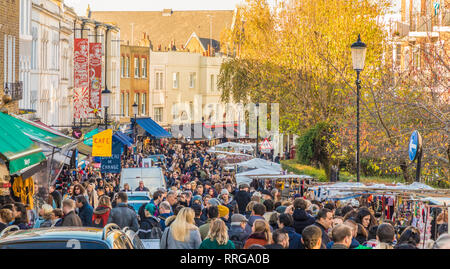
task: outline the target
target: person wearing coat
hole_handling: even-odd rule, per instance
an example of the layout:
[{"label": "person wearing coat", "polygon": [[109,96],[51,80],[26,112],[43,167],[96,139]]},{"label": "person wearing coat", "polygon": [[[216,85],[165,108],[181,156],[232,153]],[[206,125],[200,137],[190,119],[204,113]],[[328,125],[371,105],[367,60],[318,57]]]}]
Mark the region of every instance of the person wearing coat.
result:
[{"label": "person wearing coat", "polygon": [[102,228],[107,224],[111,208],[110,198],[105,195],[99,198],[99,206],[93,211],[92,222],[94,227],[98,227]]},{"label": "person wearing coat", "polygon": [[81,220],[77,214],[75,212],[75,204],[74,200],[70,199],[68,199],[63,201],[63,208],[64,216],[62,221],[61,226],[68,226],[72,227],[73,226],[82,227],[83,225]]},{"label": "person wearing coat", "polygon": [[301,249],[302,247],[301,239],[301,235],[297,233],[292,225],[293,225],[293,219],[291,215],[286,213],[284,213],[279,216],[278,225],[282,232],[287,233],[289,237],[289,249]]},{"label": "person wearing coat", "polygon": [[307,202],[300,198],[298,198],[294,200],[294,209],[292,217],[293,217],[294,222],[293,227],[295,228],[295,232],[299,234],[301,234],[302,233],[304,228],[315,223],[315,218],[306,212]]},{"label": "person wearing coat", "polygon": [[93,217],[93,210],[92,206],[88,203],[85,197],[81,195],[80,195],[76,197],[76,205],[79,210],[78,214],[81,220],[84,227],[93,227],[92,219]]},{"label": "person wearing coat", "polygon": [[237,202],[240,215],[241,214],[245,214],[246,209],[247,205],[251,200],[251,196],[249,192],[248,191],[249,187],[247,184],[243,184],[239,187],[239,191],[236,194],[234,198],[235,201]]},{"label": "person wearing coat", "polygon": [[198,249],[202,242],[199,230],[195,225],[194,219],[195,215],[194,211],[190,208],[185,207],[180,210],[175,219],[171,225],[165,229],[160,242],[160,249]]},{"label": "person wearing coat", "polygon": [[108,220],[108,223],[114,223],[118,225],[122,229],[128,227],[135,232],[137,232],[139,228],[136,212],[128,207],[127,203],[128,199],[126,192],[119,192],[117,196],[117,206],[111,210]]}]

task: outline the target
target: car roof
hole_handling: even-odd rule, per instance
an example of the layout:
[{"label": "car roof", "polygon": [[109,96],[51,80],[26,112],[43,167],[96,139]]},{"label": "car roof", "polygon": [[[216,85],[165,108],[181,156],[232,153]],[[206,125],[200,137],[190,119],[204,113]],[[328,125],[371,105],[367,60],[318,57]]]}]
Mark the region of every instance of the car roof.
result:
[{"label": "car roof", "polygon": [[128,191],[130,192],[126,192],[127,196],[146,196],[150,197],[150,192],[142,191]]},{"label": "car roof", "polygon": [[52,240],[67,240],[68,238],[73,239],[81,240],[98,241],[106,241],[102,239],[103,234],[103,230],[98,228],[86,227],[52,227],[48,228],[43,228],[23,230],[12,232],[4,237],[0,238],[0,244],[5,242],[14,241],[29,241]]}]

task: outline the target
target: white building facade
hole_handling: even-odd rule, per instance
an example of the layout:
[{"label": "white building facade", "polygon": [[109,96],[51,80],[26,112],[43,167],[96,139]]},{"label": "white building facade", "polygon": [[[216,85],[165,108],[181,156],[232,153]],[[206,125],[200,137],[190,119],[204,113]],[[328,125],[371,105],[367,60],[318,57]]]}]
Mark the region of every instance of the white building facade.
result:
[{"label": "white building facade", "polygon": [[[74,38],[88,38],[90,42],[103,42],[103,62],[102,91],[105,86],[105,59],[107,63],[106,84],[109,90],[113,92],[111,100],[110,114],[117,114],[119,110],[120,74],[119,66],[120,62],[120,30],[114,26],[94,21],[84,17],[77,16],[73,9],[65,5],[63,0],[30,0],[31,20],[27,22],[25,8],[23,13],[24,33],[21,37],[21,70],[20,75],[24,82],[24,97],[20,104],[20,108],[36,111],[35,117],[50,126],[60,129],[67,129],[73,124],[73,107],[74,75],[73,64]],[[105,44],[107,44],[107,53],[105,56]],[[28,0],[22,0],[26,6]],[[25,32],[29,23],[29,32]]]}]

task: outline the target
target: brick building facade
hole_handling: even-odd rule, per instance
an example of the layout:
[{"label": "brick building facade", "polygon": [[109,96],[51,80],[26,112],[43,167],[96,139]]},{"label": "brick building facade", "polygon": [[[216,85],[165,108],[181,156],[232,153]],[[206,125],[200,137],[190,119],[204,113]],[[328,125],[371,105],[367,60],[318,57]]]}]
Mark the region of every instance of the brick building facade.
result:
[{"label": "brick building facade", "polygon": [[19,80],[19,28],[20,0],[0,0],[0,110],[16,114],[18,113],[18,102],[22,97],[22,86]]}]

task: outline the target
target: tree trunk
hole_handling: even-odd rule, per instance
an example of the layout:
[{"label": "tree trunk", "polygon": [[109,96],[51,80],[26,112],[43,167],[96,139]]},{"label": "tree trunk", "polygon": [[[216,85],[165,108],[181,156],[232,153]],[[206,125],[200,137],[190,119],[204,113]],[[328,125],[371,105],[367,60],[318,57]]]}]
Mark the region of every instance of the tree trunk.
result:
[{"label": "tree trunk", "polygon": [[405,182],[410,183],[411,181],[411,179],[408,173],[407,169],[408,167],[405,160],[402,160],[400,164],[400,167],[402,171],[403,177],[405,181]]}]

